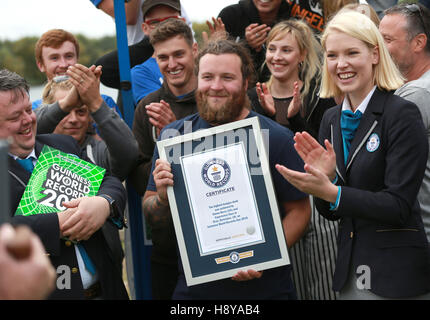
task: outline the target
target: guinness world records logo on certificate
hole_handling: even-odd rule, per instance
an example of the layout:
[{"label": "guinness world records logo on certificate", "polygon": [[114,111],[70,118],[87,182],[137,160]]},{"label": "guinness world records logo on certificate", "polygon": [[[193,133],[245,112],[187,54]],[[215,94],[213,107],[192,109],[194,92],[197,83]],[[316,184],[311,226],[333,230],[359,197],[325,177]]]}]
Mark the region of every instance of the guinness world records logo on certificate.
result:
[{"label": "guinness world records logo on certificate", "polygon": [[221,159],[213,158],[208,161],[203,165],[201,174],[204,182],[209,186],[214,188],[218,188],[223,186],[229,181],[231,173],[231,169],[225,160]]},{"label": "guinness world records logo on certificate", "polygon": [[231,277],[240,270],[246,269],[263,270],[289,264],[289,258],[278,207],[271,178],[270,170],[258,117],[254,117],[227,124],[194,132],[157,142],[157,146],[160,157],[170,163],[174,179],[174,187],[168,187],[168,197],[187,285],[192,285]]}]

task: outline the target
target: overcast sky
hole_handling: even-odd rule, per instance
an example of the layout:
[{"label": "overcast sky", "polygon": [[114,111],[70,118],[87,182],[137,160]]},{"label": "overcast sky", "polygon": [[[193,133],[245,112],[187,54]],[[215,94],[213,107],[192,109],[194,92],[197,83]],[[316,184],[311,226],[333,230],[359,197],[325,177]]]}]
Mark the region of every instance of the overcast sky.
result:
[{"label": "overcast sky", "polygon": [[[25,36],[39,36],[49,29],[56,28],[62,28],[73,33],[81,33],[89,37],[98,37],[106,35],[115,35],[115,26],[113,19],[100,10],[96,9],[89,0],[0,0],[0,40],[15,40]],[[217,16],[221,9],[230,4],[237,3],[239,0],[180,0],[192,22],[193,21],[204,22],[213,16]]]}]

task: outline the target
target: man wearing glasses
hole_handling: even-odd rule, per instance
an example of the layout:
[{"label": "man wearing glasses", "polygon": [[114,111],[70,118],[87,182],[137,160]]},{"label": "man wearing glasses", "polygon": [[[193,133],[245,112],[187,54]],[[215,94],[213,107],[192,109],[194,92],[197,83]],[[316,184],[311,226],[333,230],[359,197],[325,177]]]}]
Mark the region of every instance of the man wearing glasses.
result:
[{"label": "man wearing glasses", "polygon": [[[179,3],[179,0],[175,1],[168,1],[158,0],[154,1],[148,0],[131,0],[125,3],[127,30],[127,34],[129,46],[130,66],[133,67],[144,62],[153,55],[153,49],[149,42],[148,36],[144,33],[143,28],[144,18],[142,14],[142,7],[149,8],[150,5],[164,5],[165,2],[170,3]],[[103,72],[101,76],[101,82],[105,85],[109,87],[120,89],[120,83],[118,57],[118,51],[114,50],[99,58],[95,64],[103,66]],[[90,0],[96,7],[114,18],[113,5],[113,0]],[[179,4],[180,10],[175,11],[174,15],[178,16],[179,14],[186,19],[188,25],[192,29],[192,23],[188,17],[183,6]],[[137,42],[132,40],[135,36],[130,37],[129,30],[132,27],[135,31],[137,28],[143,39]],[[138,14],[137,22],[130,22],[135,24],[131,25],[128,22],[134,20],[132,19]],[[150,19],[161,19],[166,17],[159,17],[155,16]]]},{"label": "man wearing glasses", "polygon": [[[150,93],[159,89],[163,83],[163,76],[159,68],[154,55],[141,64],[134,66],[131,70],[132,93],[135,105],[137,106],[140,100]],[[181,13],[181,6],[179,0],[145,0],[142,6],[143,20],[142,29],[147,38],[155,28],[161,22],[171,18],[181,19],[185,21],[180,15]]]},{"label": "man wearing glasses", "polygon": [[[389,51],[394,61],[399,68],[406,81],[404,85],[396,90],[395,94],[415,103],[421,112],[424,123],[430,143],[430,30],[430,10],[420,4],[401,4],[388,9],[384,11],[385,15],[380,23],[379,28]],[[430,157],[427,164],[424,178],[421,187],[419,191],[418,198],[421,208],[422,217],[428,240],[430,241]]]}]

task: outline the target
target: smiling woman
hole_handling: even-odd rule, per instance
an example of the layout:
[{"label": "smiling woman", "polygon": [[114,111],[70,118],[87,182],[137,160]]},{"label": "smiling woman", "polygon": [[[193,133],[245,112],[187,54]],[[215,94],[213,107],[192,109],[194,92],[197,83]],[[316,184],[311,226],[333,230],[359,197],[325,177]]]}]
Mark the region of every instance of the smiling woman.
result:
[{"label": "smiling woman", "polygon": [[335,105],[334,99],[322,99],[318,96],[321,64],[319,57],[322,50],[320,45],[306,22],[299,20],[291,19],[280,22],[273,27],[268,36],[266,42],[267,49],[265,62],[271,74],[269,80],[263,84],[259,83],[253,88],[248,91],[253,109],[258,112],[274,118],[279,123],[289,128],[294,132],[308,130],[313,136],[317,136],[321,119],[324,111]]},{"label": "smiling woman", "polygon": [[[336,41],[332,41],[337,37],[343,37],[343,41],[347,37],[353,42],[361,46],[362,50],[373,50],[372,54],[373,58],[368,61],[370,67],[366,72],[371,72],[372,81],[372,85],[378,85],[381,89],[390,90],[395,90],[403,84],[403,78],[392,60],[379,31],[368,33],[377,27],[367,22],[374,23],[364,15],[359,16],[356,12],[343,12],[337,16],[336,24],[331,22],[329,31],[323,33],[322,39],[322,44],[326,52],[326,57],[323,68],[323,83],[321,92],[321,96],[325,97],[340,96],[348,92],[343,92],[337,81],[338,77],[328,68],[335,66],[331,61],[337,61],[336,51],[343,50]],[[347,24],[343,25],[340,21],[343,21],[352,15],[357,24],[362,24],[361,28]],[[348,47],[343,49],[347,50],[350,58],[360,54],[351,42]]]},{"label": "smiling woman", "polygon": [[373,80],[373,67],[379,63],[379,51],[377,47],[369,48],[365,43],[342,32],[333,31],[327,38],[325,42],[326,50],[326,58],[327,70],[330,74],[330,78],[334,81],[339,90],[346,94],[351,104],[351,108],[353,113],[370,91],[375,84]]},{"label": "smiling woman", "polygon": [[[280,22],[273,27],[266,40],[266,64],[271,74],[270,79],[263,84],[257,83],[257,87],[247,90],[252,106],[257,112],[270,116],[277,122],[295,132],[307,131],[317,138],[322,117],[325,111],[336,104],[333,99],[324,99],[319,97],[320,75],[321,64],[319,59],[322,49],[320,44],[314,36],[310,26],[306,22],[301,20],[292,19]],[[335,299],[335,294],[332,290],[331,276],[327,277],[323,274],[332,274],[334,269],[334,259],[336,248],[337,223],[323,220],[312,205],[312,216],[306,233],[298,243],[290,248],[290,255],[294,272],[294,282],[297,289],[299,299],[313,299],[318,300]]]},{"label": "smiling woman", "polygon": [[[307,133],[297,133],[295,137],[295,148],[305,163],[306,174],[280,166],[276,167],[288,181],[304,192],[314,195],[318,212],[328,220],[338,220],[340,224],[338,236],[338,254],[333,281],[333,289],[340,292],[340,299],[368,299],[377,300],[393,298],[428,299],[430,295],[429,253],[427,240],[424,230],[417,195],[423,177],[427,159],[428,145],[420,113],[415,105],[393,94],[393,90],[399,87],[403,81],[385,46],[383,39],[376,26],[369,18],[358,12],[342,12],[334,17],[327,26],[322,37],[322,44],[325,49],[325,56],[321,96],[343,95],[343,104],[328,110],[323,117],[319,134],[319,143]],[[363,269],[367,270],[368,283],[358,286],[357,277],[362,274]]]}]

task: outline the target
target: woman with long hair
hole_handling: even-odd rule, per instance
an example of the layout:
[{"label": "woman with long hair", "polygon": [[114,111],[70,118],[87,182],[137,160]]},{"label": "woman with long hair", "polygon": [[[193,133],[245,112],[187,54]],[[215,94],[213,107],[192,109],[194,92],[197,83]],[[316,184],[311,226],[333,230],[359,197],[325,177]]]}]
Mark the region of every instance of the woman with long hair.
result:
[{"label": "woman with long hair", "polygon": [[[336,105],[335,100],[320,98],[318,94],[321,75],[321,64],[320,60],[322,53],[321,46],[306,22],[301,20],[291,19],[276,24],[270,32],[266,42],[266,56],[265,63],[272,74],[266,83],[257,83],[256,87],[247,92],[254,110],[270,117],[295,132],[306,130],[316,136],[324,112],[329,108]],[[302,237],[290,250],[290,255],[293,267],[293,277],[299,299],[336,299],[335,293],[331,288],[336,251],[337,222],[327,221],[321,218],[312,204],[312,216],[306,232]]]},{"label": "woman with long hair", "polygon": [[270,32],[267,38],[266,45],[267,49],[265,63],[271,74],[269,80],[264,83],[257,83],[256,87],[249,90],[248,94],[250,98],[253,109],[260,113],[271,117],[279,123],[290,128],[293,132],[307,130],[313,134],[317,134],[322,116],[326,109],[335,105],[334,99],[323,99],[318,96],[320,78],[321,62],[320,64],[321,47],[307,23],[301,20],[289,19],[276,24]]}]

